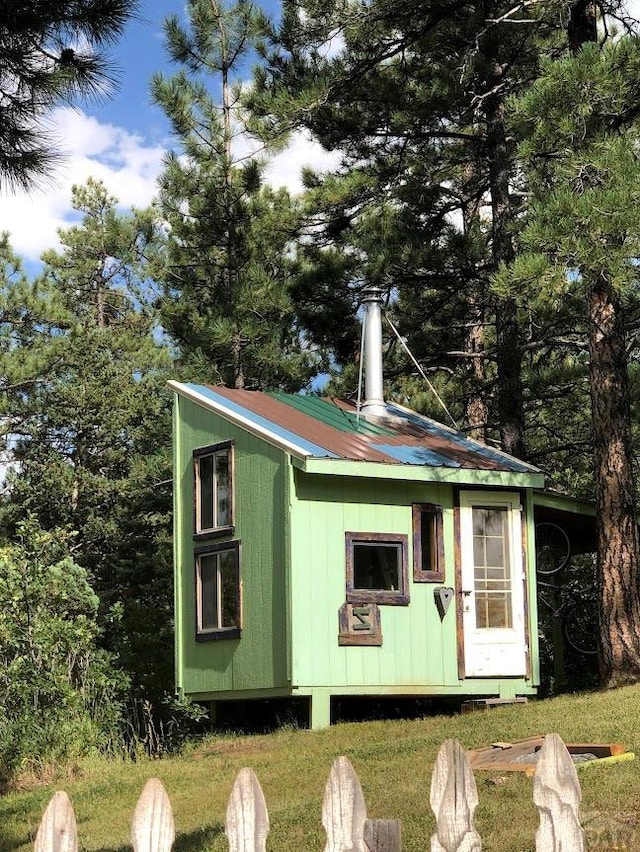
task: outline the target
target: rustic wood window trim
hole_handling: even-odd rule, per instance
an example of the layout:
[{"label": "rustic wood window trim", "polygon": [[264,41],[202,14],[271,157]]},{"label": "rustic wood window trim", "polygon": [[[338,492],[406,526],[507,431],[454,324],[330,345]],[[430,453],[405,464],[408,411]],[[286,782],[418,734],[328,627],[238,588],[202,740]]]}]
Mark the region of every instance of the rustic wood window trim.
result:
[{"label": "rustic wood window trim", "polygon": [[[430,503],[412,504],[413,554],[413,580],[417,583],[445,583],[445,569],[443,523],[443,513],[442,506]],[[424,570],[425,561],[423,551],[423,530],[425,522],[430,525],[430,532],[431,550],[426,563],[434,567]]]},{"label": "rustic wood window trim", "polygon": [[[231,541],[212,545],[196,549],[194,553],[195,561],[195,590],[196,602],[195,615],[196,641],[200,642],[236,638],[240,638],[242,631],[242,594],[240,569],[241,555],[240,541]],[[234,566],[236,574],[236,584],[235,611],[237,624],[233,626],[209,628],[203,628],[202,624],[203,618],[203,594],[201,578],[201,561],[203,556],[230,551],[234,556]],[[221,596],[218,607],[222,601]]]},{"label": "rustic wood window trim", "polygon": [[[205,540],[215,537],[233,535],[235,531],[234,520],[235,516],[234,495],[234,449],[233,442],[229,440],[204,447],[198,448],[193,451],[193,537],[195,541]],[[214,516],[214,525],[210,527],[202,527],[201,522],[201,512],[202,494],[200,470],[201,463],[204,458],[221,454],[226,451],[227,459],[229,502],[228,523],[218,525]],[[212,495],[214,515],[217,516],[216,495]]]},{"label": "rustic wood window trim", "polygon": [[[346,600],[350,603],[375,603],[385,605],[408,605],[410,600],[409,596],[408,565],[408,536],[401,534],[357,532],[345,532],[346,554]],[[368,543],[393,545],[398,546],[400,559],[398,570],[399,590],[379,589],[360,589],[355,587],[354,576],[354,546]]]}]

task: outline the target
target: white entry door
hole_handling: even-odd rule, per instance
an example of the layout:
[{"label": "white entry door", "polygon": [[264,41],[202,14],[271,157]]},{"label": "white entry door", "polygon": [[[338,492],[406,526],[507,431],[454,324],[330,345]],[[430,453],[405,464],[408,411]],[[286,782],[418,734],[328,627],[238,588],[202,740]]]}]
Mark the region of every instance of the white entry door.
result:
[{"label": "white entry door", "polygon": [[465,672],[466,677],[503,676],[517,676],[526,674],[527,664],[524,600],[524,570],[522,548],[520,499],[517,493],[462,492],[460,496],[461,578],[462,584],[461,593]]}]

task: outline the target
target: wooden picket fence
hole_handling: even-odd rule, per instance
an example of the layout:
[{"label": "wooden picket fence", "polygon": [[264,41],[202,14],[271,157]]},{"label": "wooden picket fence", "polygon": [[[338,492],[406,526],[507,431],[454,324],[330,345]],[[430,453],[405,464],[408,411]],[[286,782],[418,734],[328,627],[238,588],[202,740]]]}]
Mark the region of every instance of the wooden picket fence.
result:
[{"label": "wooden picket fence", "polygon": [[[536,852],[585,852],[585,840],[578,813],[581,793],[575,766],[560,737],[552,733],[546,737],[539,755],[533,783],[533,798],[541,817],[535,840]],[[347,758],[339,756],[334,763],[327,780],[322,810],[322,823],[327,836],[326,852],[399,852],[401,845],[400,821],[394,820],[369,820],[359,778]],[[478,798],[475,781],[464,749],[456,740],[448,740],[440,748],[432,774],[430,804],[436,818],[436,830],[431,839],[431,852],[480,852],[483,843],[473,824]],[[251,769],[243,768],[238,774],[231,793],[226,814],[225,830],[230,852],[265,852],[269,826],[269,818],[264,796],[256,775]],[[175,838],[174,820],[168,795],[159,779],[151,779],[147,783],[137,804],[133,818],[130,839],[134,852],[170,852]],[[65,792],[57,792],[52,798],[41,821],[35,842],[35,852],[78,852],[78,841],[74,811]]]}]

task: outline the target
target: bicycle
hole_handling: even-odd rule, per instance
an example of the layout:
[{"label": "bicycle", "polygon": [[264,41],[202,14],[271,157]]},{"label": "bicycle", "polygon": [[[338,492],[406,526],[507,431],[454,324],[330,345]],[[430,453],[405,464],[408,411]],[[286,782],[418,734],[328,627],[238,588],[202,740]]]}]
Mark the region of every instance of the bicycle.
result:
[{"label": "bicycle", "polygon": [[573,650],[582,655],[593,656],[598,653],[598,611],[595,584],[583,587],[576,587],[569,585],[559,585],[538,580],[538,600],[544,604],[549,611],[552,625],[558,622],[564,640]]},{"label": "bicycle", "polygon": [[543,575],[552,575],[558,572],[568,564],[571,555],[569,538],[563,529],[556,524],[549,522],[541,522],[535,527],[536,547],[536,572]]},{"label": "bicycle", "polygon": [[[554,581],[550,583],[537,577],[538,597],[551,613],[552,633],[559,623],[562,637],[573,650],[585,656],[597,655],[598,649],[598,617],[595,570],[592,560],[587,557],[571,564],[571,575],[563,571],[564,582],[555,582],[556,576],[564,569],[569,569],[571,555],[570,542],[566,533],[559,525],[549,522],[542,522],[536,526],[536,568],[538,575],[553,577]],[[584,584],[584,574],[590,575],[588,583]]]}]

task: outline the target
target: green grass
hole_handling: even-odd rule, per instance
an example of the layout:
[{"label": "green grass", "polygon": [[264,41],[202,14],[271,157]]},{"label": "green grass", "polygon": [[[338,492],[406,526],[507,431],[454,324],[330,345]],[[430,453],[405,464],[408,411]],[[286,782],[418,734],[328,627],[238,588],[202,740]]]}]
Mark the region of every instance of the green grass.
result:
[{"label": "green grass", "polygon": [[[361,781],[370,818],[401,818],[403,852],[423,852],[435,827],[429,805],[430,776],[437,751],[444,739],[455,737],[466,747],[479,747],[497,740],[512,740],[557,731],[566,741],[623,742],[629,750],[640,752],[640,686],[613,691],[589,693],[451,717],[431,717],[418,720],[342,724],[320,732],[285,730],[269,735],[246,737],[213,737],[183,756],[154,762],[87,761],[80,766],[77,777],[0,797],[0,852],[28,849],[32,844],[41,814],[54,789],[66,789],[76,810],[81,849],[99,852],[120,852],[128,846],[129,823],[138,797],[148,777],[160,777],[170,796],[177,830],[176,852],[215,852],[228,849],[223,829],[227,801],[237,771],[250,765],[260,780],[270,814],[271,830],[267,843],[270,852],[323,849],[325,842],[320,817],[325,782],[333,760],[342,753],[352,761]],[[580,773],[583,794],[582,813],[590,850],[640,849],[640,755],[637,760],[601,767],[594,766]],[[533,850],[537,816],[532,798],[532,781],[517,773],[476,773],[480,801],[475,821],[486,852],[525,852]]]}]

